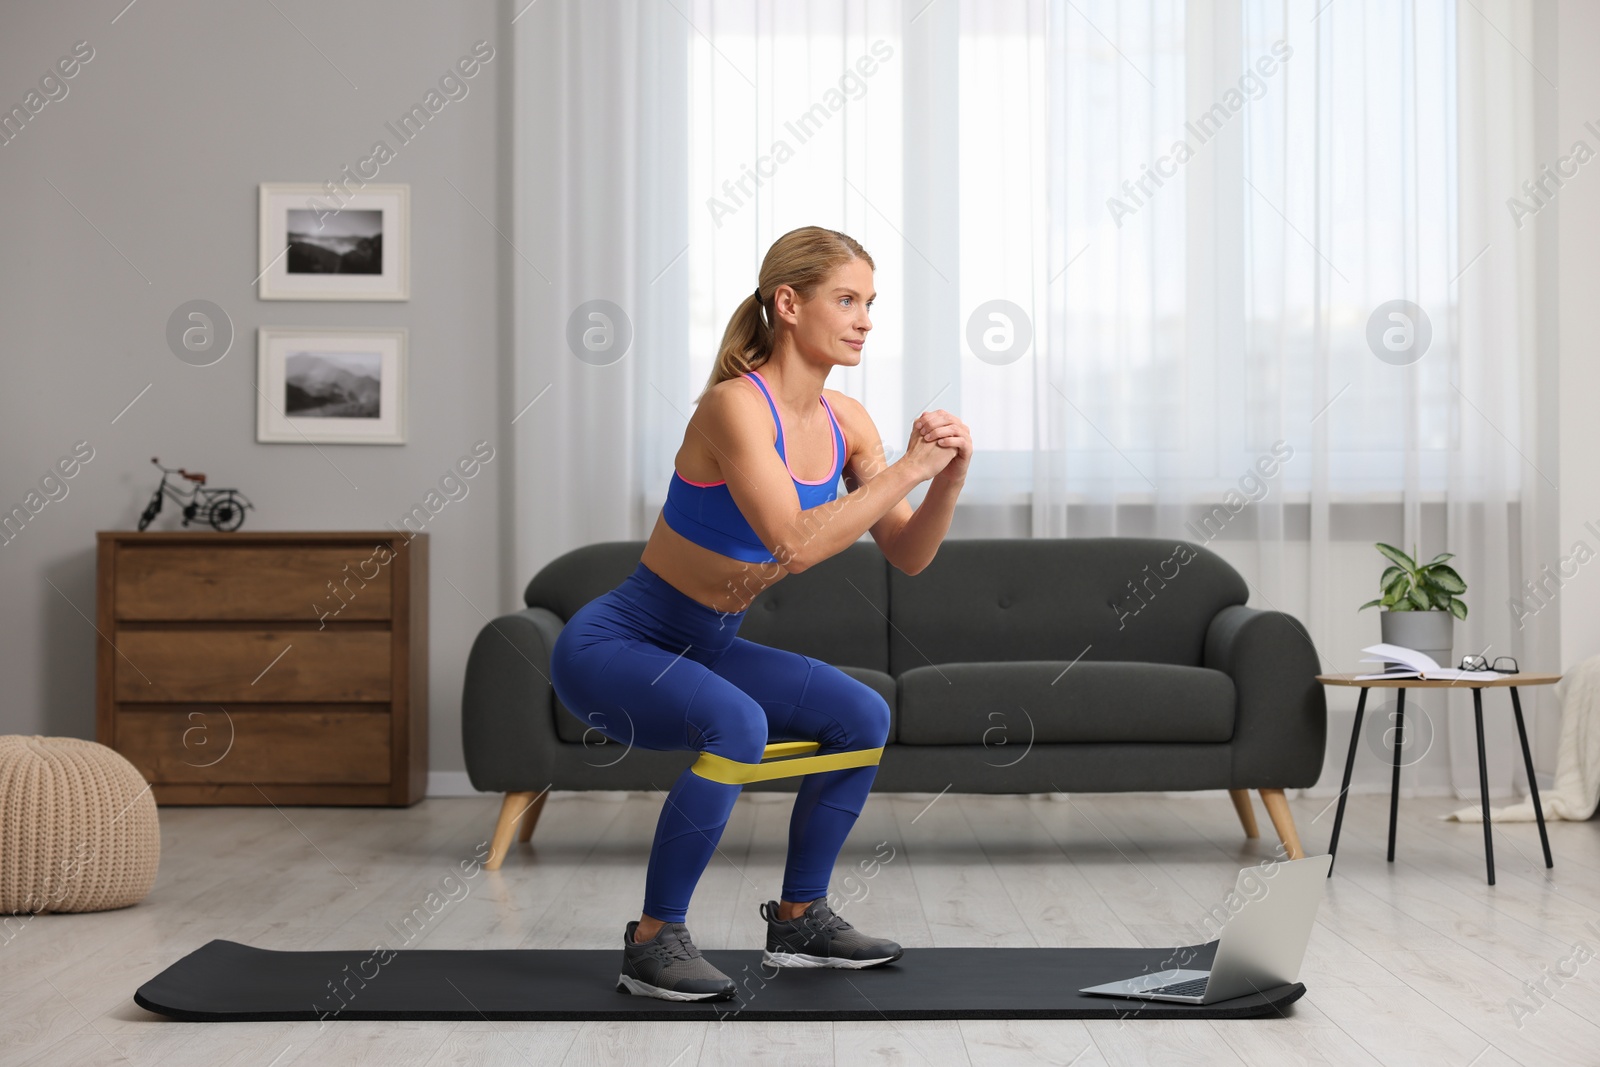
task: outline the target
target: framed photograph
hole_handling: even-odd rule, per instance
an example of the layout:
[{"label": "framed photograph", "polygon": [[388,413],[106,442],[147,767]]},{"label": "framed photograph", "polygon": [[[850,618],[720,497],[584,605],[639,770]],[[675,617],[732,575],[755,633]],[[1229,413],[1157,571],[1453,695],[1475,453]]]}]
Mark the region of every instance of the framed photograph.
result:
[{"label": "framed photograph", "polygon": [[407,328],[261,327],[258,335],[257,440],[261,442],[304,443],[404,444],[405,438]]},{"label": "framed photograph", "polygon": [[262,299],[309,300],[409,300],[409,185],[368,183],[358,191],[333,194],[316,183],[262,183],[259,188],[258,296]]}]

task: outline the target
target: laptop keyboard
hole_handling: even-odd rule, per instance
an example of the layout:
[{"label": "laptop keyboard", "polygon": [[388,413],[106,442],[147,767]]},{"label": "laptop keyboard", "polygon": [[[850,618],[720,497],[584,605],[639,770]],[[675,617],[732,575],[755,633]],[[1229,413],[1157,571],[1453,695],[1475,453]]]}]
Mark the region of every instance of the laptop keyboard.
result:
[{"label": "laptop keyboard", "polygon": [[1161,986],[1147,990],[1146,992],[1185,996],[1202,996],[1208,983],[1208,978],[1199,978]]}]

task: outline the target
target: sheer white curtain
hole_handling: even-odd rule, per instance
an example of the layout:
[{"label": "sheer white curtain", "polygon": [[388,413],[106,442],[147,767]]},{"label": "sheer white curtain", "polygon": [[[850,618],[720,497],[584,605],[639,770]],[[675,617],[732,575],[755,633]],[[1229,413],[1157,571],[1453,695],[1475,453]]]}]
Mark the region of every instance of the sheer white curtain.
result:
[{"label": "sheer white curtain", "polygon": [[[1052,127],[1052,204],[1064,238],[1049,267],[1062,281],[1046,295],[1047,340],[1036,369],[1043,438],[1034,471],[1035,535],[1150,533],[1203,541],[1236,563],[1252,584],[1252,604],[1287,611],[1306,622],[1326,669],[1355,669],[1356,648],[1378,637],[1372,608],[1351,625],[1382,564],[1370,541],[1455,553],[1473,611],[1456,629],[1455,650],[1514,655],[1534,668],[1559,669],[1553,619],[1528,624],[1512,604],[1548,557],[1549,529],[1536,526],[1555,492],[1554,471],[1540,469],[1535,412],[1538,305],[1535,241],[1516,228],[1505,202],[1537,168],[1531,4],[1234,1],[1079,3],[1047,30],[1063,81]],[[1476,796],[1478,777],[1470,693],[1413,692],[1403,780]],[[1486,722],[1491,788],[1502,790],[1525,777],[1504,694],[1491,694]],[[1386,500],[1400,503],[1400,524],[1373,524],[1364,543],[1332,536]],[[1391,739],[1391,699],[1369,703],[1366,762]],[[1352,694],[1334,690],[1330,705],[1348,706]],[[1419,347],[1424,315],[1432,342]]]},{"label": "sheer white curtain", "polygon": [[[1209,544],[1247,575],[1254,603],[1305,621],[1326,670],[1356,669],[1357,647],[1377,639],[1376,611],[1357,614],[1382,568],[1373,540],[1456,553],[1472,612],[1457,628],[1456,650],[1515,655],[1533,668],[1556,669],[1552,612],[1519,626],[1508,604],[1548,560],[1545,520],[1555,472],[1536,468],[1536,244],[1513,225],[1504,203],[1536,171],[1530,0],[1071,0],[887,2],[601,1],[533,8],[518,25],[516,409],[549,383],[552,389],[517,422],[519,563],[523,574],[575,544],[648,534],[664,496],[675,452],[729,314],[749,291],[770,241],[795,226],[822,223],[859,238],[877,261],[875,329],[860,367],[836,370],[829,384],[863,400],[895,455],[917,411],[943,406],[967,421],[978,446],[956,528],[980,531],[1007,508],[1022,509],[1018,536],[1164,535]],[[1405,784],[1477,793],[1470,696],[1413,700]],[[602,296],[623,308],[635,333],[627,356],[606,366],[574,356],[566,338],[573,309]],[[1432,337],[1421,356],[1368,341],[1375,310],[1393,300],[1423,309]],[[1502,791],[1522,775],[1509,715],[1496,706],[1488,716],[1491,784]],[[1330,736],[1334,789],[1354,697],[1335,691]],[[1397,343],[1422,320],[1405,307],[1403,320],[1377,316],[1376,336]],[[1371,701],[1368,734],[1383,743],[1383,701]]]}]

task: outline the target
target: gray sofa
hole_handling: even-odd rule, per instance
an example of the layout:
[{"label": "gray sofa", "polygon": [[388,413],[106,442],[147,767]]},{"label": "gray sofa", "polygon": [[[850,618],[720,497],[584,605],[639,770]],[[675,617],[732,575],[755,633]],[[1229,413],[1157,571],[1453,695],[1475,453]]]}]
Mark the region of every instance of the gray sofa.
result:
[{"label": "gray sofa", "polygon": [[[1248,789],[1258,790],[1290,857],[1303,855],[1282,790],[1315,785],[1324,763],[1326,708],[1317,654],[1303,625],[1290,615],[1247,607],[1248,585],[1232,566],[1204,546],[1166,538],[947,539],[928,568],[911,577],[891,566],[874,543],[865,540],[761,593],[749,606],[738,636],[821,658],[882,693],[894,716],[874,790],[995,793],[1147,791],[1229,789],[1247,836],[1257,836]],[[528,840],[549,789],[666,789],[696,753],[646,751],[608,742],[563,707],[548,682],[549,653],[563,625],[583,605],[619,584],[639,563],[644,541],[619,541],[576,548],[546,565],[525,588],[526,609],[492,620],[475,639],[465,674],[462,721],[466,766],[475,789],[505,794],[488,867],[498,867],[515,836]],[[792,791],[795,778],[746,787]]]}]

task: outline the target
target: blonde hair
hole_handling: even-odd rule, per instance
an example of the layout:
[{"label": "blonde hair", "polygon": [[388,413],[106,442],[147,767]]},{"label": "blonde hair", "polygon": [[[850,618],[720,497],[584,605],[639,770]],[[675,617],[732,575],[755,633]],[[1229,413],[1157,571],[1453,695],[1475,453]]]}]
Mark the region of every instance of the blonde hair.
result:
[{"label": "blonde hair", "polygon": [[778,285],[789,284],[803,300],[809,300],[817,288],[835,269],[859,257],[875,270],[871,257],[855,239],[840,232],[813,225],[790,230],[771,245],[760,267],[758,291],[745,296],[728,323],[710,377],[697,402],[715,385],[759,367],[771,357],[776,334],[765,313]]}]

